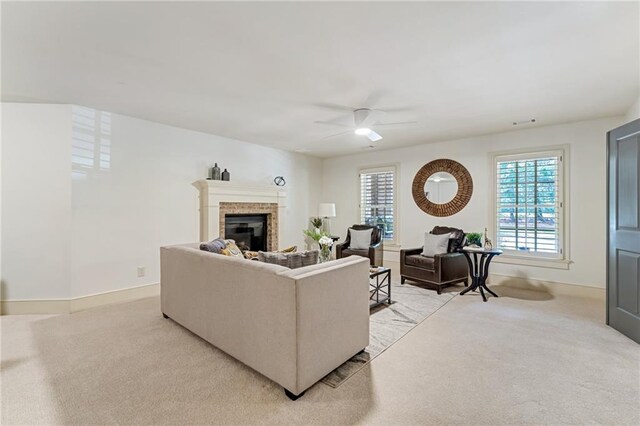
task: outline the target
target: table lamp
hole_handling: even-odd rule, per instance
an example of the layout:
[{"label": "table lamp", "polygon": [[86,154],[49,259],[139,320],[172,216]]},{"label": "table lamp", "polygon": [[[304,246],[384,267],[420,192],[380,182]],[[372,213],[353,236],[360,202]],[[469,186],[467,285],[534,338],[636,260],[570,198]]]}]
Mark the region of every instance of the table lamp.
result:
[{"label": "table lamp", "polygon": [[323,231],[330,235],[330,219],[328,218],[336,217],[336,212],[335,203],[319,203],[318,215],[323,219]]}]

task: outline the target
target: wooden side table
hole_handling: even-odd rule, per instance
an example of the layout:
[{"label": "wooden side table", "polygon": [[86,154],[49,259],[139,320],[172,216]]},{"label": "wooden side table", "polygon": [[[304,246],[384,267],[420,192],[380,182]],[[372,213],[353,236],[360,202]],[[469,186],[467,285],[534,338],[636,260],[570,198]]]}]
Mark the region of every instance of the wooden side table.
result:
[{"label": "wooden side table", "polygon": [[[478,288],[485,303],[487,300],[484,290],[495,297],[499,296],[487,287],[486,282],[489,272],[489,267],[491,259],[496,256],[500,255],[503,251],[499,249],[476,249],[465,247],[463,249],[459,250],[466,258],[469,268],[469,274],[472,279],[471,285],[459,294],[463,295],[470,291],[474,291]],[[471,255],[473,255],[473,261],[471,256]]]}]

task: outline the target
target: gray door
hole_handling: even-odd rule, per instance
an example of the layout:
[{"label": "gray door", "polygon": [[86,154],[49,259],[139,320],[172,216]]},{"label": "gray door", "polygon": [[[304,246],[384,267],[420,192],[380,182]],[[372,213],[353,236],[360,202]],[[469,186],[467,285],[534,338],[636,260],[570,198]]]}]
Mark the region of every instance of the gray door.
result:
[{"label": "gray door", "polygon": [[607,324],[640,344],[640,138],[640,119],[608,132],[608,249],[607,278]]}]

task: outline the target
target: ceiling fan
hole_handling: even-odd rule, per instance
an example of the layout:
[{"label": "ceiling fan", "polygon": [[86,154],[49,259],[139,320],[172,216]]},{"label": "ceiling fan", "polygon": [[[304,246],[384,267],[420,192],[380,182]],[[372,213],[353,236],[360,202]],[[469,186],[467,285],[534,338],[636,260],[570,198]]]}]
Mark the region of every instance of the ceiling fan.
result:
[{"label": "ceiling fan", "polygon": [[351,129],[346,131],[328,136],[322,139],[326,139],[348,134],[353,133],[360,136],[366,136],[370,141],[375,142],[384,138],[372,128],[376,127],[391,126],[414,124],[415,121],[383,123],[378,120],[386,113],[384,111],[367,108],[358,108],[353,111],[353,125],[346,124],[343,119],[330,121],[316,121],[316,123]]}]

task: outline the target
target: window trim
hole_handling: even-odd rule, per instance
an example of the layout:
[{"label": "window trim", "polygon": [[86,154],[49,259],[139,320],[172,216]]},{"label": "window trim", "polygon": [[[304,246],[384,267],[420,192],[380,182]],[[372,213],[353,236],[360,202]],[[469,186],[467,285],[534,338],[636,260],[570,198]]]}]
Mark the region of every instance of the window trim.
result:
[{"label": "window trim", "polygon": [[399,217],[398,206],[400,205],[399,200],[399,175],[400,165],[397,163],[387,163],[378,165],[358,167],[356,176],[358,189],[357,196],[357,203],[358,207],[357,212],[357,217],[355,223],[360,223],[362,215],[361,197],[362,190],[361,179],[360,175],[363,173],[371,173],[391,171],[394,173],[393,184],[393,192],[394,200],[393,205],[394,217],[393,221],[394,231],[394,236],[393,240],[384,239],[385,246],[385,250],[393,249],[395,246],[399,247]]},{"label": "window trim", "polygon": [[530,253],[505,250],[503,255],[495,257],[493,262],[529,266],[535,266],[559,269],[569,269],[570,259],[569,226],[569,204],[568,200],[569,188],[569,176],[570,154],[569,145],[548,146],[495,152],[489,153],[489,165],[491,172],[492,187],[491,192],[491,202],[489,206],[489,214],[490,222],[488,228],[488,233],[493,241],[497,243],[497,187],[498,183],[497,170],[497,161],[527,159],[552,155],[560,155],[562,159],[558,176],[561,180],[558,191],[558,198],[561,204],[559,217],[561,222],[559,226],[559,246],[562,254],[558,256],[548,256],[538,253]]}]

